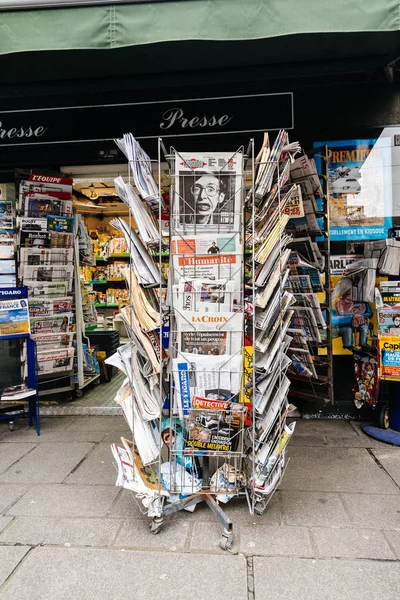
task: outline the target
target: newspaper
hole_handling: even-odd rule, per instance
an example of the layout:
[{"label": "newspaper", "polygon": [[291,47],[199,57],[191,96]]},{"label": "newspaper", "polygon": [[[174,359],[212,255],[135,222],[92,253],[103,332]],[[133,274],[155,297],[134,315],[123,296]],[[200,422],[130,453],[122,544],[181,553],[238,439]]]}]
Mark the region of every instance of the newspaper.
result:
[{"label": "newspaper", "polygon": [[31,317],[31,330],[32,334],[51,333],[64,333],[70,331],[72,325],[73,313],[69,312],[70,313],[61,313],[56,315]]},{"label": "newspaper", "polygon": [[23,274],[24,286],[26,281],[49,282],[61,282],[66,281],[68,286],[68,291],[72,291],[73,275],[74,267],[71,263],[70,265],[24,265]]},{"label": "newspaper", "polygon": [[148,246],[159,246],[160,240],[159,228],[151,212],[148,210],[131,185],[125,183],[122,177],[119,177],[114,180],[115,188],[121,200],[129,207],[130,211],[134,216],[140,236],[144,244]]},{"label": "newspaper", "polygon": [[294,296],[296,302],[296,306],[303,307],[307,307],[312,309],[315,315],[319,327],[326,328],[326,324],[320,305],[317,294],[312,292],[308,293],[295,293]]},{"label": "newspaper", "polygon": [[29,312],[31,316],[54,315],[52,314],[72,312],[73,306],[73,300],[72,295],[71,297],[55,298],[30,298],[29,303]]},{"label": "newspaper", "polygon": [[16,270],[16,266],[15,261],[14,259],[8,259],[6,260],[1,260],[0,263],[0,274],[3,275],[10,275],[15,274]]},{"label": "newspaper", "polygon": [[73,369],[74,348],[61,348],[56,350],[45,351],[38,353],[37,357],[38,371],[38,375],[70,371]]},{"label": "newspaper", "polygon": [[22,247],[20,251],[20,277],[24,277],[24,270],[26,265],[32,266],[33,265],[68,265],[73,263],[73,249],[59,248],[61,249],[51,248],[52,249],[44,248],[27,248]]},{"label": "newspaper", "polygon": [[0,248],[0,258],[1,260],[6,259],[10,259],[14,258],[15,249],[14,247],[14,243],[12,242],[10,243],[1,243]]},{"label": "newspaper", "polygon": [[296,332],[300,331],[305,338],[309,341],[320,343],[322,342],[314,309],[307,307],[303,307],[293,306],[293,314],[288,332]]},{"label": "newspaper", "polygon": [[243,364],[241,355],[217,357],[213,357],[183,353],[180,357],[172,360],[173,372],[175,385],[174,404],[181,418],[189,415],[189,411],[192,405],[192,396],[198,396],[208,399],[219,399],[229,401],[234,401],[240,391],[241,375]]},{"label": "newspaper", "polygon": [[172,235],[207,232],[239,232],[242,205],[243,154],[239,152],[233,154],[220,152],[208,153],[184,153],[176,153],[175,166],[175,184],[172,200]]},{"label": "newspaper", "polygon": [[28,287],[29,297],[32,298],[44,296],[47,297],[63,297],[67,295],[69,286],[67,281],[56,281],[52,282],[44,281],[35,281],[29,280],[24,278],[24,285]]},{"label": "newspaper", "polygon": [[55,348],[65,348],[72,347],[73,338],[75,334],[72,332],[68,332],[64,333],[54,333],[34,334],[30,336],[36,342],[37,348],[37,352],[39,353],[43,351],[49,351]]},{"label": "newspaper", "polygon": [[222,280],[211,281],[208,279],[197,279],[193,280],[181,280],[179,285],[175,286],[176,298],[174,304],[177,311],[208,312],[216,313],[223,312],[231,312],[238,299],[239,293],[234,291],[234,281]]},{"label": "newspaper", "polygon": [[181,278],[189,280],[198,279],[207,279],[216,280],[227,279],[234,280],[235,290],[240,290],[242,271],[242,254],[243,250],[241,240],[238,234],[231,235],[227,234],[209,235],[203,234],[183,237],[173,237],[171,241],[173,276],[173,283],[178,284]]}]

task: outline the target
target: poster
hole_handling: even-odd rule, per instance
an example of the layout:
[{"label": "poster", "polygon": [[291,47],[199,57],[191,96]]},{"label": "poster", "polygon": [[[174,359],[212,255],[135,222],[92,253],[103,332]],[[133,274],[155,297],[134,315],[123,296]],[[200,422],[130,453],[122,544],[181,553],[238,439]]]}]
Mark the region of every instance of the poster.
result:
[{"label": "poster", "polygon": [[389,335],[382,336],[379,336],[378,344],[380,360],[380,378],[383,379],[395,381],[400,381],[400,338]]},{"label": "poster", "polygon": [[374,314],[373,305],[367,302],[359,302],[353,301],[353,281],[350,277],[345,276],[346,267],[353,262],[363,257],[359,255],[332,255],[330,259],[332,298],[332,321],[333,355],[351,354],[354,346],[359,347],[366,346],[368,343],[369,335],[372,331],[374,326],[372,320]]},{"label": "poster", "polygon": [[27,288],[6,288],[0,289],[0,338],[6,336],[30,334],[30,327],[28,305],[28,297]]},{"label": "poster", "polygon": [[[313,147],[328,146],[328,176],[330,211],[330,237],[331,241],[384,239],[388,237],[388,230],[392,225],[392,183],[391,152],[390,138],[380,138],[376,140],[372,139],[358,140],[347,140],[315,142]],[[321,158],[316,157],[318,171],[322,172]]]}]

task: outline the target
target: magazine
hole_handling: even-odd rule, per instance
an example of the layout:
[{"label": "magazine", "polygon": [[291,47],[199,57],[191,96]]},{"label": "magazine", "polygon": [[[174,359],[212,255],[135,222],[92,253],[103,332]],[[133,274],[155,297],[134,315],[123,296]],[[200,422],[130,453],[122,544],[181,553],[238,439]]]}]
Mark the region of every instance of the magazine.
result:
[{"label": "magazine", "polygon": [[15,274],[16,271],[15,266],[15,260],[1,260],[0,263],[0,275],[11,275]]},{"label": "magazine", "polygon": [[32,230],[28,231],[22,230],[20,232],[20,246],[29,248],[36,247],[50,247],[51,241],[51,233],[44,230]]},{"label": "magazine", "polygon": [[226,452],[235,450],[238,439],[238,432],[245,424],[248,411],[248,407],[243,404],[221,400],[209,399],[197,396],[193,396],[192,401],[192,408],[190,409],[187,424],[188,432],[187,447],[202,451]]},{"label": "magazine", "polygon": [[57,199],[48,195],[38,194],[26,194],[24,198],[24,217],[36,217],[38,218],[49,215],[58,215],[62,216],[64,215],[68,216],[72,215],[72,200]]},{"label": "magazine", "polygon": [[14,226],[13,211],[12,201],[0,201],[0,229],[12,230]]},{"label": "magazine", "polygon": [[22,216],[19,220],[19,225],[21,230],[30,231],[47,231],[47,218],[26,217]]},{"label": "magazine", "polygon": [[1,243],[0,248],[0,258],[1,260],[6,259],[10,259],[14,258],[15,249],[14,248],[14,244],[13,242],[11,243]]},{"label": "magazine", "polygon": [[53,350],[41,352],[37,354],[38,375],[70,371],[73,369],[74,348],[70,347],[71,348],[58,348]]},{"label": "magazine", "polygon": [[47,230],[56,232],[61,233],[73,233],[74,227],[74,220],[72,217],[51,215],[47,214]]},{"label": "magazine", "polygon": [[0,337],[5,336],[26,334],[30,334],[30,322],[28,308],[28,302],[26,290],[23,288],[7,288],[5,289],[0,289]]},{"label": "magazine", "polygon": [[242,200],[243,186],[242,182],[243,168],[243,156],[241,152],[231,153],[222,152],[208,153],[184,153],[176,153],[175,166],[175,184],[172,200],[172,232],[184,234],[214,231],[219,233],[239,231],[242,208]]}]

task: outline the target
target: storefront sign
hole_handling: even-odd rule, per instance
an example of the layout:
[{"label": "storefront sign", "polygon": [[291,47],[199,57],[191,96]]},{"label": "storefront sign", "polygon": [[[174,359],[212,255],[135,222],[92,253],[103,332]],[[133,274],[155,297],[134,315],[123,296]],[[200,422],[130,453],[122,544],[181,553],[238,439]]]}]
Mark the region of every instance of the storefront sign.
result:
[{"label": "storefront sign", "polygon": [[109,141],[131,131],[137,139],[190,137],[226,134],[263,132],[284,129],[289,130],[294,128],[294,118],[293,95],[290,91],[284,93],[202,98],[101,105],[4,111],[0,113],[0,148],[20,145]]},{"label": "storefront sign", "polygon": [[[388,237],[388,229],[392,223],[391,138],[380,138],[376,140],[372,139],[360,140],[346,140],[322,142],[315,142],[313,147],[328,146],[328,162],[330,217],[330,237],[331,241],[384,239]],[[317,157],[318,168],[322,168],[321,159]]]}]

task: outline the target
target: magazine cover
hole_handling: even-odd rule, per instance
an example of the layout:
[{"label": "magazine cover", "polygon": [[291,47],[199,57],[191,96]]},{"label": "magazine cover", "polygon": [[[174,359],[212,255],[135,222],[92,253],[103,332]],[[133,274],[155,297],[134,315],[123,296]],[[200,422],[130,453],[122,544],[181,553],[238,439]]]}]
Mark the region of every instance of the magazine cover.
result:
[{"label": "magazine cover", "polygon": [[374,407],[377,405],[379,397],[378,363],[376,351],[368,352],[361,350],[355,350],[353,353],[354,369],[354,382],[353,389],[354,401],[357,408],[361,408],[365,402]]},{"label": "magazine cover", "polygon": [[381,379],[396,381],[400,381],[400,342],[399,338],[389,335],[379,335],[378,341],[379,357],[380,361],[379,366]]},{"label": "magazine cover", "polygon": [[0,201],[0,228],[3,229],[12,230],[14,225],[13,218],[13,207],[11,201]]},{"label": "magazine cover", "polygon": [[14,243],[1,243],[0,246],[0,258],[1,260],[6,259],[10,259],[14,258]]},{"label": "magazine cover", "polygon": [[65,200],[57,199],[53,197],[39,194],[33,194],[31,195],[27,195],[24,199],[24,216],[29,217],[35,217],[39,218],[49,214],[54,215],[72,215],[72,200]]},{"label": "magazine cover", "polygon": [[72,217],[49,215],[47,215],[47,231],[53,231],[61,233],[73,233],[74,224],[74,220]]},{"label": "magazine cover", "polygon": [[0,288],[15,287],[16,285],[16,276],[15,274],[9,275],[4,275],[0,274]]},{"label": "magazine cover", "polygon": [[172,199],[172,233],[178,232],[183,234],[192,232],[213,231],[220,233],[227,231],[238,231],[242,208],[242,193],[243,157],[241,153],[228,153],[224,152],[208,153],[192,153],[185,152],[176,154],[175,169],[175,188]]},{"label": "magazine cover", "polygon": [[[330,233],[331,241],[381,239],[388,237],[388,230],[392,225],[392,170],[391,143],[384,138],[377,139],[347,140],[315,142],[313,147],[328,146]],[[318,158],[320,173],[321,159]]]},{"label": "magazine cover", "polygon": [[188,437],[186,445],[189,448],[206,451],[234,451],[236,447],[238,438],[238,433],[247,421],[248,407],[242,404],[215,399],[194,396],[192,399],[192,407],[189,412],[188,423]]},{"label": "magazine cover", "polygon": [[0,263],[0,275],[10,275],[15,274],[16,270],[15,269],[15,260],[11,259],[13,260],[1,260]]},{"label": "magazine cover", "polygon": [[20,246],[28,248],[37,247],[50,247],[51,233],[46,231],[37,229],[28,231],[20,230]]},{"label": "magazine cover", "polygon": [[387,306],[377,309],[378,329],[379,335],[386,335],[400,338],[400,305],[395,305],[391,306]]},{"label": "magazine cover", "polygon": [[4,288],[0,290],[0,337],[13,335],[30,334],[30,323],[28,307],[28,297],[26,288]]},{"label": "magazine cover", "polygon": [[25,217],[23,216],[19,218],[19,225],[21,230],[30,231],[47,231],[47,218]]}]

